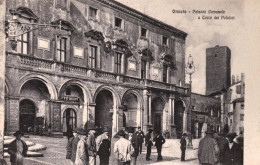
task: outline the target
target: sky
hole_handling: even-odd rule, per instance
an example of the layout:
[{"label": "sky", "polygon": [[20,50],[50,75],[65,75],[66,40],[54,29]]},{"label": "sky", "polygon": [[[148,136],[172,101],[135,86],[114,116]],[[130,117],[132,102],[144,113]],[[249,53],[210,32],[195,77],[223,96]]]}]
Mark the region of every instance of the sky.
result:
[{"label": "sky", "polygon": [[[246,61],[247,53],[244,44],[245,29],[244,4],[242,0],[202,0],[198,1],[188,0],[116,0],[119,2],[157,19],[181,30],[189,34],[186,39],[186,49],[185,53],[186,61],[190,53],[193,57],[195,68],[195,72],[192,76],[192,91],[196,93],[205,94],[206,82],[206,48],[218,46],[228,46],[231,50],[231,75],[240,76],[246,68],[245,61]],[[232,16],[236,18],[232,20],[224,20],[220,19],[218,20],[198,19],[198,16]],[[224,10],[226,14],[208,14],[208,10],[215,10],[219,11]],[[172,13],[173,8],[175,10],[186,10],[187,14]],[[193,10],[206,10],[207,14],[199,14],[193,13]],[[189,82],[187,74],[186,76],[186,83]]]}]

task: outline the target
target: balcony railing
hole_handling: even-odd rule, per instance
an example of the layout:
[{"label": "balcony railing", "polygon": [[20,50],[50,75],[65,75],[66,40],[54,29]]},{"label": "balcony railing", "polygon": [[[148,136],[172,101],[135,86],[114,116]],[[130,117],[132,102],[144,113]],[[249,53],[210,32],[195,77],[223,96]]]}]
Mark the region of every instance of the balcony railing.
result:
[{"label": "balcony railing", "polygon": [[181,94],[186,95],[189,93],[188,88],[181,87],[175,86],[177,85],[157,81],[151,80],[144,80],[139,78],[127,76],[125,75],[120,75],[113,73],[89,68],[85,67],[77,66],[60,62],[50,60],[42,59],[30,56],[7,52],[6,63],[7,66],[20,67],[30,68],[30,70],[35,70],[53,73],[54,72],[62,74],[67,74],[71,76],[80,76],[84,77],[95,78],[101,81],[119,82],[123,82],[126,84],[137,85],[143,87],[155,88],[160,89],[177,92]]}]

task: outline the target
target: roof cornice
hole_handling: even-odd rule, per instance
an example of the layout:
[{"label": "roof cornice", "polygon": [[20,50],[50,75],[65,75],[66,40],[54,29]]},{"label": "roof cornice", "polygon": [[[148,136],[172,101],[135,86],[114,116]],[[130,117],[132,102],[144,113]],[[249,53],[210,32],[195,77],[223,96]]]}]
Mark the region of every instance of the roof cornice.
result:
[{"label": "roof cornice", "polygon": [[142,20],[146,22],[156,26],[170,32],[175,36],[179,37],[185,40],[188,34],[178,29],[163,22],[149,16],[136,10],[125,5],[121,3],[114,0],[95,0],[103,4],[107,5],[125,13],[126,13],[132,16]]}]

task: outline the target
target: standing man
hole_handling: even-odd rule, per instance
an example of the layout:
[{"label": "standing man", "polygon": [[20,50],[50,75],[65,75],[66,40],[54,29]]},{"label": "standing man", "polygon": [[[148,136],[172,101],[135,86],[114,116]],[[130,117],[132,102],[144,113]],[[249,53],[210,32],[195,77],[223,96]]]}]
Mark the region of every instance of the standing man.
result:
[{"label": "standing man", "polygon": [[78,128],[77,130],[73,130],[73,136],[75,137],[70,138],[67,145],[67,150],[66,159],[70,159],[71,160],[71,164],[74,165],[76,157],[77,147],[77,145],[80,139],[78,136]]},{"label": "standing man", "polygon": [[88,126],[88,132],[89,130],[87,141],[88,152],[89,158],[89,165],[96,165],[96,153],[97,155],[96,148],[96,143],[94,134],[96,133],[96,129],[95,127],[91,125],[92,126]]},{"label": "standing man", "polygon": [[9,155],[10,153],[10,159],[11,165],[23,165],[24,160],[24,156],[26,156],[28,149],[27,145],[26,144],[23,140],[21,140],[22,135],[23,137],[23,133],[19,131],[17,131],[13,134],[16,138],[16,139],[12,141],[9,145],[8,150]]},{"label": "standing man", "polygon": [[109,131],[106,127],[103,132],[103,134],[99,135],[96,139],[96,147],[97,153],[99,156],[100,161],[100,165],[109,165],[109,157],[111,153],[111,141],[109,135]]},{"label": "standing man", "polygon": [[131,163],[129,164],[133,165],[136,165],[136,161],[139,154],[140,142],[140,140],[136,133],[134,133],[134,127],[130,127],[129,130],[129,139],[134,149],[134,152],[131,156]]},{"label": "standing man", "polygon": [[186,140],[187,134],[185,133],[184,132],[180,141],[181,145],[181,147],[180,147],[182,152],[181,157],[181,161],[185,161],[185,152],[187,143]]},{"label": "standing man", "polygon": [[223,130],[219,132],[215,139],[216,139],[219,149],[220,153],[219,151],[219,164],[222,165],[224,160],[225,152],[228,145],[228,141],[225,137],[225,134]]},{"label": "standing man", "polygon": [[117,135],[119,138],[119,140],[115,142],[114,147],[114,152],[117,159],[117,165],[130,165],[131,157],[134,153],[134,149],[130,141],[126,139],[125,138],[126,133],[122,130],[120,130],[117,134]]},{"label": "standing man", "polygon": [[153,129],[149,128],[151,129],[148,129],[148,132],[145,137],[145,146],[147,146],[147,150],[146,159],[148,161],[152,159],[150,157],[151,153],[151,148],[153,145],[152,139],[152,135]]},{"label": "standing man", "polygon": [[233,141],[236,136],[237,136],[236,133],[230,133],[226,135],[228,136],[227,137],[229,142],[225,152],[223,165],[242,165],[243,163],[243,153],[241,148],[238,144]]},{"label": "standing man", "polygon": [[135,134],[135,135],[137,139],[138,144],[137,142],[138,149],[141,155],[142,149],[142,145],[144,141],[144,132],[142,131],[140,126],[138,126],[138,130]]},{"label": "standing man", "polygon": [[87,152],[86,137],[86,133],[84,129],[82,128],[81,127],[78,131],[78,138],[80,139],[77,145],[76,155],[75,160],[75,165],[87,165],[89,161],[88,153]]},{"label": "standing man", "polygon": [[157,149],[158,157],[157,156],[157,161],[159,161],[163,159],[161,154],[162,148],[162,146],[165,142],[165,140],[163,136],[162,137],[162,132],[160,131],[158,131],[158,133],[154,139],[153,141],[155,141],[155,145]]},{"label": "standing man", "polygon": [[199,145],[198,153],[199,163],[203,165],[216,165],[214,164],[218,163],[219,148],[216,141],[213,137],[214,132],[212,130],[208,130],[204,133],[206,133],[206,136],[200,140]]}]

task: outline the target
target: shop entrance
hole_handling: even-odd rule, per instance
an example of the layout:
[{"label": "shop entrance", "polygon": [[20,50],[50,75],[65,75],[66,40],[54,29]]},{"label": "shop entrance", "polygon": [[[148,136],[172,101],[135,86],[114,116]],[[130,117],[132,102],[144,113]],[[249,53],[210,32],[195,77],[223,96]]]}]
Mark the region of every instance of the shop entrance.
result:
[{"label": "shop entrance", "polygon": [[77,118],[75,110],[71,108],[69,108],[65,110],[63,114],[63,133],[67,132],[71,132],[73,130],[77,128]]},{"label": "shop entrance", "polygon": [[27,100],[22,100],[20,103],[20,108],[19,125],[19,129],[23,132],[32,132],[34,130],[35,124],[36,112],[36,108],[34,104],[31,100],[25,99]]}]

